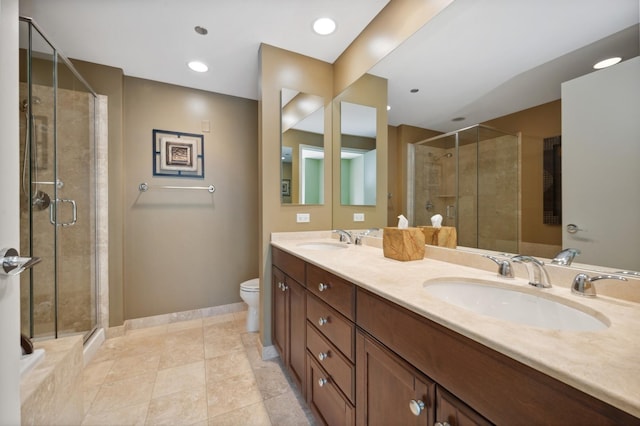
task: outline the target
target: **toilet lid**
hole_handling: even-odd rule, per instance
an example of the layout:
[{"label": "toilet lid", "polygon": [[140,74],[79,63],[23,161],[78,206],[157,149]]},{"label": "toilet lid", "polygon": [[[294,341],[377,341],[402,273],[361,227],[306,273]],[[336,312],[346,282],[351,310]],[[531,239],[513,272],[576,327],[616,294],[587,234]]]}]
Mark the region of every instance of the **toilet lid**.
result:
[{"label": "toilet lid", "polygon": [[241,283],[241,289],[245,291],[259,291],[259,279],[255,278],[257,279],[252,279]]}]

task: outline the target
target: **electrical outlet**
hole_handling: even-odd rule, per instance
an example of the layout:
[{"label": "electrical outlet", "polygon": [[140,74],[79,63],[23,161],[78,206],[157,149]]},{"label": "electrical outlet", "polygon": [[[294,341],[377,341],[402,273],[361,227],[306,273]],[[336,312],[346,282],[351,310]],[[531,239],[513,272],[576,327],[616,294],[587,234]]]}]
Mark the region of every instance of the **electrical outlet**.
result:
[{"label": "electrical outlet", "polygon": [[299,223],[309,223],[310,221],[310,214],[308,213],[297,213],[296,216],[296,222]]},{"label": "electrical outlet", "polygon": [[353,216],[353,221],[356,222],[363,222],[365,219],[365,214],[363,213],[354,213]]}]

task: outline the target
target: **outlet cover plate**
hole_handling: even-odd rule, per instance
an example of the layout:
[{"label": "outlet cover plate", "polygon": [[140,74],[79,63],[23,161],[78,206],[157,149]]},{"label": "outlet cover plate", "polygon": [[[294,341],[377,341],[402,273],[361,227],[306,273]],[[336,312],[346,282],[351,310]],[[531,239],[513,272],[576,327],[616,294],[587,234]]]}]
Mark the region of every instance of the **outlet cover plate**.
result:
[{"label": "outlet cover plate", "polygon": [[365,219],[365,214],[363,213],[354,213],[353,216],[353,221],[356,222],[363,222]]},{"label": "outlet cover plate", "polygon": [[310,214],[308,213],[297,213],[296,216],[296,222],[299,223],[309,223],[310,221]]}]

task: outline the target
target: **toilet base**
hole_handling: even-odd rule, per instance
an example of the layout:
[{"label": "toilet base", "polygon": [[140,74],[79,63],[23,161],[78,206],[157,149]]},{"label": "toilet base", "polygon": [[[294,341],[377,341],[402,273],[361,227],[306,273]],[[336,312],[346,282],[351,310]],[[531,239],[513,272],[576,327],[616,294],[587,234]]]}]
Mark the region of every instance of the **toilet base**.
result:
[{"label": "toilet base", "polygon": [[247,314],[246,323],[246,328],[247,332],[255,332],[259,331],[259,324],[258,309],[249,307]]}]

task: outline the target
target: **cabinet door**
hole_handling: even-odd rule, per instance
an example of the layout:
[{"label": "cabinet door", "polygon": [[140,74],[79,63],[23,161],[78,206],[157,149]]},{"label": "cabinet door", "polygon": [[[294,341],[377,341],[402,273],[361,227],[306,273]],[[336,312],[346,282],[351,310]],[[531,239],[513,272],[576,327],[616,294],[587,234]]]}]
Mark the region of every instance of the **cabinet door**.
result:
[{"label": "cabinet door", "polygon": [[286,350],[287,334],[288,327],[287,322],[287,294],[285,290],[286,283],[284,273],[275,267],[272,267],[272,340],[274,345],[279,353],[282,360],[286,365],[288,358],[288,351]]},{"label": "cabinet door", "polygon": [[288,339],[289,351],[288,368],[302,393],[305,391],[304,380],[306,373],[305,366],[306,356],[305,352],[306,342],[306,292],[303,286],[294,280],[287,276],[286,278],[288,303],[289,311],[289,341]]},{"label": "cabinet door", "polygon": [[455,426],[478,426],[491,425],[491,423],[457,398],[439,386],[437,386],[436,395],[436,418],[437,424]]},{"label": "cabinet door", "polygon": [[356,367],[357,392],[356,396],[357,424],[362,425],[432,425],[434,420],[435,384],[391,352],[363,333],[358,332],[356,339],[356,354],[357,358]]}]

